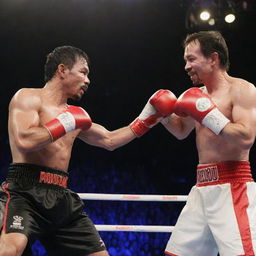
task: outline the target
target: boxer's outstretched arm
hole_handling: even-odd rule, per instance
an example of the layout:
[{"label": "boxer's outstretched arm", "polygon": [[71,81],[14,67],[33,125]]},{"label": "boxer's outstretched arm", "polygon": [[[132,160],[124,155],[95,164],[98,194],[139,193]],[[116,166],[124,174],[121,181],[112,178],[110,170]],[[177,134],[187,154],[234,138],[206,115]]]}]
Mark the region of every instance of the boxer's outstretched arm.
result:
[{"label": "boxer's outstretched arm", "polygon": [[88,144],[104,148],[108,150],[113,150],[124,145],[128,143],[136,137],[140,137],[146,133],[152,127],[159,123],[161,119],[170,114],[173,113],[175,102],[176,104],[176,96],[172,92],[168,90],[160,89],[152,95],[143,109],[141,113],[129,126],[118,129],[113,131],[109,131],[102,126],[94,123],[91,128],[87,131],[83,131],[77,136],[81,139]]},{"label": "boxer's outstretched arm", "polygon": [[9,113],[8,128],[10,136],[13,136],[12,140],[19,150],[26,152],[38,150],[42,148],[46,145],[51,142],[51,137],[49,133],[46,128],[40,126],[39,110],[41,103],[40,97],[32,94],[30,90],[23,89],[18,91],[12,99],[9,106]]},{"label": "boxer's outstretched arm", "polygon": [[105,128],[99,124],[93,123],[90,129],[86,131],[81,131],[78,136],[80,139],[88,144],[99,147],[104,148],[111,151],[128,143],[134,139],[137,138],[136,136],[129,126],[124,127],[113,131],[110,131]]}]

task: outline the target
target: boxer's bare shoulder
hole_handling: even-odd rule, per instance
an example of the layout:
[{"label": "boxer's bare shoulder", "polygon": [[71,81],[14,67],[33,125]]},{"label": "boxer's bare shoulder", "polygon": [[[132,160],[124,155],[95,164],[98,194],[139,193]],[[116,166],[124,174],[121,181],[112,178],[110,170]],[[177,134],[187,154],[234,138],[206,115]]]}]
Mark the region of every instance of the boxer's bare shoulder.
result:
[{"label": "boxer's bare shoulder", "polygon": [[240,90],[251,90],[251,92],[255,91],[256,90],[255,85],[248,81],[244,79],[235,77],[229,76],[229,80],[228,81],[231,86],[231,90],[235,91]]},{"label": "boxer's bare shoulder", "polygon": [[19,108],[24,109],[22,108],[33,109],[39,109],[41,105],[42,99],[42,89],[28,88],[24,88],[17,91],[11,100],[9,105],[9,109],[10,111],[14,109]]},{"label": "boxer's bare shoulder", "polygon": [[233,86],[230,86],[230,95],[233,101],[240,102],[244,102],[246,106],[247,105],[251,107],[255,106],[256,108],[256,100],[255,102],[256,94],[256,89],[255,85],[251,83],[244,79],[231,77],[230,80],[230,84]]}]

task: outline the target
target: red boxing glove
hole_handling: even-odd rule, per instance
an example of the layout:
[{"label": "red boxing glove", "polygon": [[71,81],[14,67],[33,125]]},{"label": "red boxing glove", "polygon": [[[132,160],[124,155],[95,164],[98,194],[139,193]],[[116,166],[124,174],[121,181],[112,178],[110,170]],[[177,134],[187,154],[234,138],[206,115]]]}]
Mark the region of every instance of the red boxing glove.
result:
[{"label": "red boxing glove", "polygon": [[170,91],[161,89],[162,90],[159,90],[151,96],[141,113],[138,118],[133,121],[130,125],[130,127],[137,137],[141,137],[144,134],[151,128],[159,122],[165,117],[170,114],[173,113],[175,104],[177,99],[175,95]]},{"label": "red boxing glove", "polygon": [[67,133],[76,129],[79,129],[86,130],[90,128],[92,124],[91,118],[83,108],[74,106],[71,106],[66,109],[66,111],[62,113],[52,120],[43,125],[49,132],[52,138],[52,141],[54,141],[61,137]]},{"label": "red boxing glove", "polygon": [[205,94],[202,90],[196,87],[192,87],[183,93],[178,99],[175,105],[175,114],[182,116],[190,116],[208,128],[213,131],[217,136],[230,120],[225,117],[218,109],[209,96],[209,95]]}]

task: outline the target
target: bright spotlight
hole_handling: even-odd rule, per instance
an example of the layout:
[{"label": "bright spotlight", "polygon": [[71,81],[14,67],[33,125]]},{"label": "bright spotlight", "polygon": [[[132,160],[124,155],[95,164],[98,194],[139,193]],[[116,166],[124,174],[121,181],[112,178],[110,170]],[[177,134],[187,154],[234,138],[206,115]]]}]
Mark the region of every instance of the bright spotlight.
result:
[{"label": "bright spotlight", "polygon": [[225,16],[225,21],[228,23],[233,23],[234,22],[236,18],[234,14],[229,14]]},{"label": "bright spotlight", "polygon": [[[185,0],[188,2],[188,6],[185,23],[187,29],[208,29],[208,28],[220,30],[226,26],[230,29],[232,28],[235,22],[239,17],[235,16],[237,13],[239,5],[236,2],[239,0]],[[247,1],[249,0],[240,0],[240,2]],[[246,5],[242,8],[247,9]],[[252,1],[256,1],[256,0],[252,0]]]},{"label": "bright spotlight", "polygon": [[209,12],[207,11],[202,11],[200,14],[200,19],[204,21],[207,21],[210,17],[211,16]]},{"label": "bright spotlight", "polygon": [[213,18],[209,19],[208,23],[210,26],[214,26],[215,24],[215,20],[216,19]]}]

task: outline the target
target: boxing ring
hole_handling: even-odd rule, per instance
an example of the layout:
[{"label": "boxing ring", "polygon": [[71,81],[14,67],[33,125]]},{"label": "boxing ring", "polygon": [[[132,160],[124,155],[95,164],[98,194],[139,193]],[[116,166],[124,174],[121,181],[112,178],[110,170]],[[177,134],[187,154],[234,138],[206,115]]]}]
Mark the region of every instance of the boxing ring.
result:
[{"label": "boxing ring", "polygon": [[[121,201],[140,201],[163,202],[187,202],[187,196],[179,195],[154,195],[132,194],[113,194],[93,193],[78,193],[79,197],[83,200],[98,200]],[[125,232],[123,231],[132,232],[164,232],[168,233],[172,232],[174,226],[140,225],[99,225],[95,224],[97,231],[120,231]]]}]

